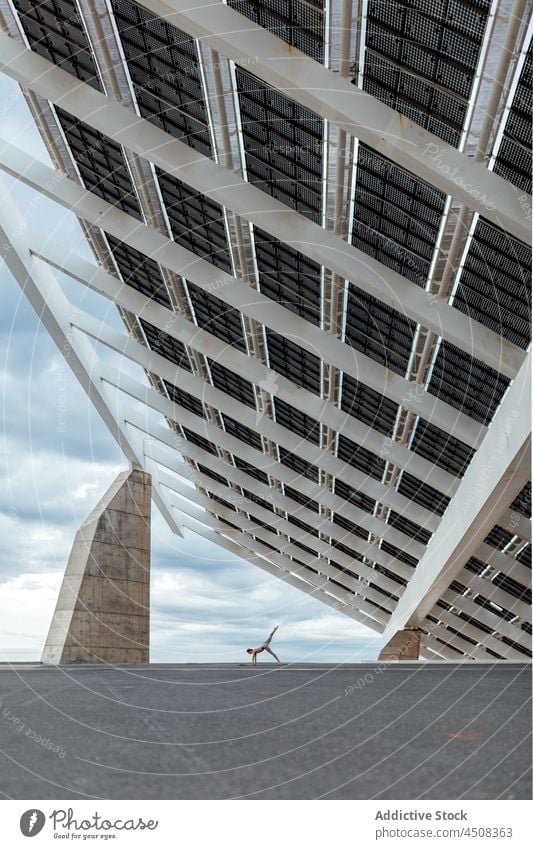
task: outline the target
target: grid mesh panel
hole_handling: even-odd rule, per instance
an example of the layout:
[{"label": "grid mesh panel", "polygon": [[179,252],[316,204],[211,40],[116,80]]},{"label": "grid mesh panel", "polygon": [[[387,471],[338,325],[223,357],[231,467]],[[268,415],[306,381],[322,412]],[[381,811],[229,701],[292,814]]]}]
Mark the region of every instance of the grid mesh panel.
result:
[{"label": "grid mesh panel", "polygon": [[138,291],[169,309],[173,308],[157,263],[124,243],[108,235],[107,239],[114,258],[123,280]]},{"label": "grid mesh panel", "polygon": [[318,445],[320,441],[320,424],[316,420],[278,398],[274,398],[274,402],[275,418],[278,423],[304,439]]},{"label": "grid mesh panel", "polygon": [[247,169],[249,181],[255,184],[264,191],[315,221],[319,221],[321,208],[322,178],[322,149],[323,121],[319,116],[296,103],[256,78],[238,69],[236,75]]},{"label": "grid mesh panel", "polygon": [[19,13],[21,22],[32,50],[82,81],[101,91],[102,89],[95,63],[91,53],[87,37],[74,0],[41,0],[37,3],[32,0],[14,0],[14,6]]},{"label": "grid mesh panel", "polygon": [[489,424],[509,383],[508,379],[500,375],[492,369],[449,343],[442,341],[435,361],[431,378],[428,388],[429,392],[482,424]]},{"label": "grid mesh panel", "polygon": [[181,368],[191,371],[191,366],[184,346],[180,341],[175,339],[168,334],[152,325],[144,319],[140,319],[140,322],[150,348],[174,364]]},{"label": "grid mesh panel", "polygon": [[205,155],[210,156],[212,151],[208,127],[207,111],[203,97],[197,50],[194,39],[167,22],[128,0],[112,0],[112,6],[139,109],[142,116]]},{"label": "grid mesh panel", "polygon": [[531,262],[529,249],[522,243],[480,218],[477,224],[454,300],[453,306],[521,347],[526,348],[530,340],[530,288]]},{"label": "grid mesh panel", "polygon": [[85,186],[107,202],[138,219],[142,218],[140,208],[130,175],[120,146],[96,130],[75,118],[68,113],[56,107],[57,115]]},{"label": "grid mesh panel", "polygon": [[527,54],[517,87],[504,131],[502,143],[494,167],[495,173],[503,177],[525,192],[531,194],[532,184],[531,176],[532,168],[531,144],[532,140],[532,119],[533,105],[532,101],[533,85],[533,40]]},{"label": "grid mesh panel", "polygon": [[282,336],[267,328],[266,334],[268,346],[269,364],[272,369],[290,380],[316,394],[320,393],[320,362],[319,358]]},{"label": "grid mesh panel", "polygon": [[474,449],[421,418],[417,422],[410,447],[413,451],[436,465],[461,478],[475,453]]},{"label": "grid mesh panel", "polygon": [[231,261],[227,241],[222,207],[214,201],[199,193],[184,182],[158,170],[159,185],[170,223],[173,237],[177,243],[225,271],[231,273]]},{"label": "grid mesh panel", "polygon": [[459,141],[482,44],[490,3],[486,0],[472,3],[461,0],[439,0],[430,4],[407,0],[370,0],[368,7],[364,80],[363,89],[456,147]]},{"label": "grid mesh panel", "polygon": [[319,62],[323,62],[324,42],[323,36],[324,28],[324,12],[322,0],[229,0],[227,4],[262,27]]},{"label": "grid mesh panel", "polygon": [[350,285],[347,304],[346,332],[346,342],[372,359],[400,374],[404,375],[408,362],[416,324],[375,298]]},{"label": "grid mesh panel", "polygon": [[355,246],[418,285],[425,285],[445,203],[444,195],[399,166],[364,145],[359,145],[352,240]]},{"label": "grid mesh panel", "polygon": [[189,282],[188,289],[191,302],[198,326],[230,345],[244,351],[246,347],[244,339],[240,313],[238,310],[227,305],[217,297]]},{"label": "grid mesh panel", "polygon": [[384,435],[391,436],[393,431],[398,409],[397,404],[369,387],[344,374],[342,381],[341,407],[343,411],[364,422]]},{"label": "grid mesh panel", "polygon": [[317,326],[320,321],[320,266],[297,251],[274,238],[258,228],[254,228],[256,256],[261,292]]}]

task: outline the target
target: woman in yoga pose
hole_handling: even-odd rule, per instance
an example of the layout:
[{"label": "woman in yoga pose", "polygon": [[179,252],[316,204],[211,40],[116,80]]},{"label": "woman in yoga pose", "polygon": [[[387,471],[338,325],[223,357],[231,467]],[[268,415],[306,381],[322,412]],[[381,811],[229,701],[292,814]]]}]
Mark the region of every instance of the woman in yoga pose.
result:
[{"label": "woman in yoga pose", "polygon": [[274,652],[270,649],[270,643],[278,627],[277,625],[271,633],[265,642],[258,647],[254,648],[248,648],[246,652],[252,656],[252,664],[257,664],[256,655],[262,652],[266,651],[273,656],[279,665],[281,665],[281,662]]}]

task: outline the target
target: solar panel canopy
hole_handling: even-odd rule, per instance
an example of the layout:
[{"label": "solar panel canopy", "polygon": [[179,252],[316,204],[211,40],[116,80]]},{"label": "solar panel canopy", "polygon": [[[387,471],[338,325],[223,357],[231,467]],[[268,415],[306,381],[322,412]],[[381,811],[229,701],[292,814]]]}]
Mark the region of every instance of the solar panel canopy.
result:
[{"label": "solar panel canopy", "polygon": [[[491,478],[504,450],[487,463],[482,454],[504,417],[506,401],[528,360],[530,339],[530,247],[471,192],[472,206],[462,201],[445,160],[452,150],[511,192],[527,216],[531,183],[531,7],[526,1],[520,24],[508,32],[504,0],[496,17],[488,0],[228,0],[222,12],[241,37],[239,60],[190,24],[201,3],[112,0],[2,0],[2,26],[17,45],[68,75],[81,106],[23,87],[56,169],[84,193],[123,217],[94,218],[76,209],[125,325],[123,348],[103,331],[91,338],[143,366],[145,384],[114,383],[113,390],[145,404],[146,414],[128,419],[128,428],[142,434],[143,460],[180,530],[200,534],[379,633],[388,634],[394,623],[422,630],[422,653],[427,659],[525,660],[531,657],[531,492],[525,451],[514,468],[519,486],[502,485],[500,497],[473,497],[468,515],[468,482]],[[421,168],[407,168],[394,139],[385,144],[332,118],[327,89],[311,101],[300,74],[291,85],[273,85],[272,70],[254,48],[273,35],[280,51],[312,71],[319,64],[330,81],[361,95],[360,125],[384,107],[423,134],[428,153]],[[183,167],[165,168],[153,153],[126,142],[111,119],[80,114],[90,89],[182,145]],[[514,41],[501,79],[494,80],[506,39]],[[221,176],[201,190],[201,173]],[[456,534],[458,551],[446,553],[450,533]]]}]

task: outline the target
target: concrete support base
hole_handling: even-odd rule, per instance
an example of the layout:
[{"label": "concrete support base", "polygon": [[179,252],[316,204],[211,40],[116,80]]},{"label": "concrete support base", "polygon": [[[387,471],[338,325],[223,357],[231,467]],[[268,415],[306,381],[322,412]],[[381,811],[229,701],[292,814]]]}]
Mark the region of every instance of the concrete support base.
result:
[{"label": "concrete support base", "polygon": [[44,664],[91,663],[145,663],[149,661],[150,517],[151,499],[151,476],[136,467],[120,474],[76,534],[42,657]]},{"label": "concrete support base", "polygon": [[419,660],[421,633],[419,629],[405,629],[399,631],[394,635],[380,652],[378,661]]}]

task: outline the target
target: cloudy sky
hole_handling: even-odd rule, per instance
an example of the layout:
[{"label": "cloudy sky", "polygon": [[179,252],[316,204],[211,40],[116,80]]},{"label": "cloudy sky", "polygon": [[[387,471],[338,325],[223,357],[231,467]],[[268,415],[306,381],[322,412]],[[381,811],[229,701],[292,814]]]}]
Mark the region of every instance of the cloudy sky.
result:
[{"label": "cloudy sky", "polygon": [[[0,262],[0,346],[2,421],[0,456],[0,661],[35,660],[40,656],[75,531],[119,471],[127,467],[125,459],[4,264]],[[152,660],[160,662],[242,662],[244,648],[264,639],[275,623],[281,625],[275,648],[282,660],[333,661],[373,660],[380,643],[369,630],[188,531],[184,539],[174,536],[154,508],[152,550]],[[54,239],[90,257],[75,218],[1,174],[2,181],[25,212],[29,225],[50,234]],[[0,137],[47,162],[48,158],[18,87],[0,73]],[[59,277],[69,298],[121,328],[117,313],[95,295]]]}]

